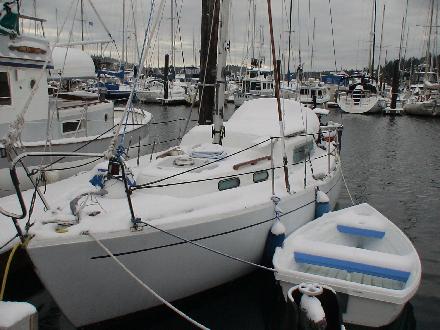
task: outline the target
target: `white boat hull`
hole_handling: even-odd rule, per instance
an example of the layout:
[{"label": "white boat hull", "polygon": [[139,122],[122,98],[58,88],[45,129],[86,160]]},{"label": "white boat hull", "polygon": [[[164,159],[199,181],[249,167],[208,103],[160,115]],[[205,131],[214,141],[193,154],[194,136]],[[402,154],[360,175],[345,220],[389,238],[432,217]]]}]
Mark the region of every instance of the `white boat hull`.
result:
[{"label": "white boat hull", "polygon": [[440,103],[438,103],[436,99],[432,101],[419,102],[411,103],[407,103],[403,108],[404,112],[407,114],[421,116],[440,116]]},{"label": "white boat hull", "polygon": [[[28,144],[24,143],[24,149],[18,148],[17,151],[24,150],[27,152],[40,152],[44,151],[59,152],[72,152],[79,149],[84,153],[100,153],[105,151],[108,147],[113,136],[112,130],[110,132],[98,138],[94,136],[83,138],[72,139],[63,141],[52,141],[51,145],[47,146],[43,143],[34,143]],[[64,158],[50,167],[52,171],[47,171],[45,176],[47,183],[53,182],[67,178],[82,171],[86,171],[91,169],[103,159],[97,158]],[[141,121],[142,125],[129,127],[126,132],[124,145],[130,158],[144,155],[149,151],[147,147],[148,138],[149,122],[151,118]],[[8,158],[0,158],[0,197],[15,193],[14,187],[12,183],[10,175]],[[30,172],[34,169],[42,165],[51,163],[62,157],[36,158],[35,157],[22,160]],[[20,188],[24,190],[32,188],[33,184],[28,177],[23,167],[17,167],[17,173],[20,183]],[[116,116],[119,111],[115,111]]]},{"label": "white boat hull", "polygon": [[[124,315],[156,306],[161,303],[148,293],[105,253],[99,245],[88,236],[84,235],[70,240],[63,239],[59,241],[39,239],[33,239],[28,246],[28,252],[40,278],[63,312],[76,327]],[[237,278],[251,271],[250,266],[182,242],[165,234],[146,227],[140,232],[127,231],[97,235],[98,239],[114,253],[123,264],[160,295],[170,302],[214,287]],[[267,234],[273,222],[273,204],[269,201],[264,204],[234,212],[218,214],[210,219],[200,219],[197,224],[188,225],[185,221],[176,222],[160,227],[171,232],[218,250],[254,262],[260,262]],[[282,201],[281,206],[285,214],[281,219],[290,233],[314,218],[315,210],[315,187],[311,186],[307,190],[290,195]],[[332,208],[340,192],[341,176],[339,171],[335,171],[319,188],[330,196]]]},{"label": "white boat hull", "polygon": [[379,101],[379,97],[372,97],[362,98],[359,102],[355,102],[351,97],[347,97],[341,96],[338,100],[338,104],[341,110],[347,113],[358,114],[372,113],[376,113],[380,112],[382,108]]}]

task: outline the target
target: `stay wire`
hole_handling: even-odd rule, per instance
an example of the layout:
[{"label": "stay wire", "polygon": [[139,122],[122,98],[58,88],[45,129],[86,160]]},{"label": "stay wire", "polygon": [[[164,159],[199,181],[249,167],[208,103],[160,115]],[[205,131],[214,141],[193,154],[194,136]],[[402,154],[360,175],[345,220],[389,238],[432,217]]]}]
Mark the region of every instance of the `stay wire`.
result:
[{"label": "stay wire", "polygon": [[[203,249],[214,253],[230,259],[256,267],[264,270],[269,271],[276,273],[278,271],[273,268],[268,267],[246,260],[239,258],[218,250],[208,247],[204,245],[188,239],[155,226],[150,223],[142,221],[138,221],[141,223],[165,234],[178,239],[187,243],[198,247]],[[275,219],[274,217],[268,221]]]},{"label": "stay wire", "polygon": [[184,174],[210,165],[216,163],[220,161],[236,155],[243,152],[253,148],[257,146],[267,142],[271,140],[273,138],[269,138],[265,140],[233,153],[219,159],[214,160],[214,161],[203,164],[175,174],[168,176],[164,178],[149,182],[145,184],[132,186],[132,190],[138,189],[143,187],[146,186],[164,181]]},{"label": "stay wire", "polygon": [[332,11],[331,0],[328,0],[329,4],[329,10],[330,16],[331,28],[332,36],[333,52],[334,58],[335,72],[337,72],[337,68],[336,53],[335,42],[334,31],[333,20]]},{"label": "stay wire", "polygon": [[198,328],[204,330],[208,330],[210,329],[201,324],[196,321],[178,309],[172,304],[166,300],[161,296],[157,293],[137,276],[126,266],[97,238],[93,234],[89,232],[88,235],[95,240],[95,241],[120,267],[126,272],[137,282],[148,291],[157,299],[160,301],[173,311],[183,318],[191,323]]},{"label": "stay wire", "polygon": [[[170,186],[174,186],[186,184],[196,183],[210,181],[225,179],[247,175],[252,174],[263,171],[283,169],[285,165],[283,165],[273,167],[261,169],[254,171],[239,173],[223,176],[194,180],[190,181],[176,182],[166,184],[156,185],[151,185],[145,184],[141,186],[143,187],[133,189],[133,190],[142,189],[161,188]],[[293,166],[309,162],[311,163],[313,160],[317,160],[319,159],[329,157],[325,154],[318,157],[311,159],[310,158],[303,161],[298,162],[289,164],[286,165]]]}]

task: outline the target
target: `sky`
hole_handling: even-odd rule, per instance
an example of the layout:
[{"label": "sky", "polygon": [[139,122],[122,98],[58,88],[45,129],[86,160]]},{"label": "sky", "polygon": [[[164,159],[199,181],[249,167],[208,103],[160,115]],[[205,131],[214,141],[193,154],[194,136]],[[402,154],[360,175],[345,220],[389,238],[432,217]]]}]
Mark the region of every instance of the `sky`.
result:
[{"label": "sky", "polygon": [[[336,68],[360,69],[368,65],[371,36],[371,25],[373,0],[292,0],[292,23],[290,65],[292,69],[299,64],[299,52],[305,70],[335,70],[335,57],[333,51],[333,39],[335,44]],[[162,66],[165,53],[171,53],[171,0],[92,0],[105,25],[115,39],[118,49],[112,45],[103,46],[104,54],[118,57],[122,50],[123,2],[125,1],[125,29],[127,56],[129,62],[137,61],[135,35],[141,47],[153,1],[154,7],[150,27],[157,21],[158,33],[152,37],[147,58],[148,65],[157,66],[157,58]],[[231,9],[229,19],[229,37],[231,44],[227,64],[249,64],[252,51],[253,17],[251,2],[255,3],[255,24],[254,55],[265,57],[265,65],[270,66],[270,41],[266,0],[231,0]],[[198,54],[201,30],[201,0],[174,0],[175,55],[175,64],[188,66],[200,61]],[[46,19],[44,29],[48,39],[55,42],[64,22],[59,41],[64,42],[81,40],[81,29],[80,0],[36,0],[36,16]],[[399,50],[402,22],[405,12],[406,0],[377,0],[375,63],[381,60],[397,58]],[[426,51],[426,33],[431,0],[408,0],[407,28],[404,35],[409,37],[403,44],[407,56],[422,57]],[[287,66],[288,48],[290,0],[272,0],[272,9],[275,43],[278,57],[282,57],[284,66]],[[89,0],[83,0],[85,40],[98,40],[109,39],[105,30],[90,5]],[[22,1],[22,14],[34,15],[33,1]],[[95,45],[88,45],[85,50],[91,54],[100,54],[100,48]],[[34,23],[24,22],[24,29],[29,33],[34,33]],[[165,1],[163,12],[158,14],[160,1]],[[382,48],[379,56],[382,26],[384,21]],[[386,7],[384,20],[382,14],[384,3]]]}]

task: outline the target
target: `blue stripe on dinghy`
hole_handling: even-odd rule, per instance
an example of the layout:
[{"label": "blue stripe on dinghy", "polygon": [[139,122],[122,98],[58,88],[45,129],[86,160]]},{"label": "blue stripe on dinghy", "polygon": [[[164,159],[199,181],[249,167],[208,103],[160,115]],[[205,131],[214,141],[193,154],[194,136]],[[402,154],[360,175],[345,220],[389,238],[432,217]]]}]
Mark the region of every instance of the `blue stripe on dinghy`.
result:
[{"label": "blue stripe on dinghy", "polygon": [[296,262],[300,263],[304,263],[340,269],[345,270],[349,272],[354,272],[397,280],[402,282],[406,282],[410,276],[409,272],[397,270],[389,268],[380,267],[361,263],[338,259],[319,256],[304,253],[300,252],[294,252],[294,257]]},{"label": "blue stripe on dinghy", "polygon": [[342,225],[337,225],[337,228],[339,232],[353,235],[376,238],[382,238],[386,235],[384,231],[382,231],[360,228],[350,226]]}]

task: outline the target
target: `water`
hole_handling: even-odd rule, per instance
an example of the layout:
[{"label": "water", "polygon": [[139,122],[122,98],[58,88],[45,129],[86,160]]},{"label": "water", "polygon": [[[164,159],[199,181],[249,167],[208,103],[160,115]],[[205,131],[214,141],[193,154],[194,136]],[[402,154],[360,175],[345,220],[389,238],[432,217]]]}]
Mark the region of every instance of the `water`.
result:
[{"label": "water", "polygon": [[[440,120],[431,118],[369,116],[340,114],[331,110],[330,119],[344,123],[342,154],[344,174],[351,194],[356,203],[368,202],[392,220],[413,242],[421,257],[423,274],[421,286],[402,316],[395,329],[415,329],[415,321],[418,329],[440,329],[440,264],[438,260],[440,253],[440,243],[437,236],[440,226]],[[178,307],[195,319],[213,329],[271,329],[276,312],[271,294],[272,279],[264,274],[256,272],[238,280],[179,302]],[[43,288],[34,273],[20,273],[8,282],[7,298],[21,300],[26,299],[39,307],[40,329],[74,329],[58,309],[48,293]],[[191,325],[162,307],[90,327],[94,329],[193,329]],[[162,150],[176,144],[176,140],[158,144],[158,141],[177,139],[181,134],[187,120],[180,120],[165,124],[152,125],[150,142],[155,141],[155,151]],[[154,122],[172,121],[181,118],[187,119],[191,108],[181,106],[175,107],[145,106],[154,116]],[[343,190],[337,206],[342,208],[352,205],[347,191]],[[233,112],[233,107],[229,106],[224,113],[227,119]],[[197,109],[193,108],[191,119],[197,119]],[[188,127],[194,126],[196,122],[190,121]],[[351,330],[361,327],[350,327]]]}]

